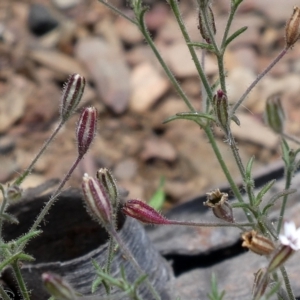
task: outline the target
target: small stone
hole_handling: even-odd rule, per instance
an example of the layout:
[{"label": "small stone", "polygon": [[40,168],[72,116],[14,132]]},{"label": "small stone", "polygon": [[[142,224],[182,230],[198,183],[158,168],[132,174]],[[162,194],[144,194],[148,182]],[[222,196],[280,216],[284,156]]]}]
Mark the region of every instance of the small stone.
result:
[{"label": "small stone", "polygon": [[36,35],[37,36],[41,36],[47,33],[57,27],[59,23],[58,22],[52,15],[46,6],[45,6],[41,4],[31,4],[30,9],[28,17],[28,24],[30,31]]}]

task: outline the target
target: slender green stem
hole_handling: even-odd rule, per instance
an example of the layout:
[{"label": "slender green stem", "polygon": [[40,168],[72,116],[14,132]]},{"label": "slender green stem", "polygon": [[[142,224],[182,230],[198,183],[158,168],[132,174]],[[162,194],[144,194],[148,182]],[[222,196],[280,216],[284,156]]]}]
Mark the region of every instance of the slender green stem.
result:
[{"label": "slender green stem", "polygon": [[111,4],[106,0],[97,0],[101,3],[113,11],[117,14],[121,16],[129,21],[134,24],[138,26],[138,25],[137,21],[134,20],[129,17],[116,7]]},{"label": "slender green stem", "polygon": [[[278,235],[281,229],[283,219],[285,211],[286,203],[287,203],[288,195],[286,195],[288,194],[284,195],[283,200],[281,206],[278,222],[277,227],[277,233]],[[292,171],[287,167],[286,173],[286,177],[285,188],[286,190],[290,188],[292,179]]]},{"label": "slender green stem", "polygon": [[196,111],[195,109],[186,95],[177,81],[175,77],[161,56],[152,39],[147,29],[143,19],[142,19],[141,23],[139,27],[147,42],[154,53],[159,62],[167,75],[172,84],[176,90],[176,91],[184,101],[187,106],[190,110],[194,112]]},{"label": "slender green stem", "polygon": [[10,256],[8,258],[1,262],[0,267],[0,271],[1,273],[3,269],[7,266],[12,264],[18,257],[21,253],[21,251],[20,251],[16,253],[11,255],[10,253]]},{"label": "slender green stem", "polygon": [[191,45],[191,40],[185,26],[180,13],[178,6],[177,0],[169,0],[169,2],[180,28],[183,36],[188,47],[193,60],[198,72],[209,99],[212,100],[213,96],[212,91],[205,74],[200,64],[198,57],[194,48],[195,47]]},{"label": "slender green stem", "polygon": [[242,103],[248,95],[260,80],[274,67],[287,52],[288,50],[288,48],[284,48],[279,54],[264,71],[257,76],[257,77],[250,85],[246,90],[239,100],[235,103],[231,111],[231,116],[235,114],[235,113],[238,108]]},{"label": "slender green stem", "polygon": [[288,275],[284,266],[281,266],[280,269],[285,285],[287,293],[288,293],[289,299],[290,300],[295,300],[295,297],[291,287],[290,281]]},{"label": "slender green stem", "polygon": [[[105,270],[108,275],[110,275],[112,261],[114,256],[114,248],[116,244],[115,243],[114,239],[110,236],[109,240],[108,249],[108,254],[106,263]],[[110,293],[110,288],[108,287],[107,291],[109,295]]]},{"label": "slender green stem", "polygon": [[[112,226],[107,226],[106,229],[110,235],[111,236],[112,236],[121,249],[128,260],[132,262],[132,264],[139,275],[143,276],[147,274],[142,270],[140,266],[126,245],[120,237],[118,233],[114,227]],[[145,285],[146,283],[147,287],[152,294],[153,295],[154,299],[159,300],[161,299],[154,287],[152,285],[147,276],[145,280]]]},{"label": "slender green stem", "polygon": [[246,223],[248,222],[242,223],[232,223],[220,222],[216,223],[210,222],[200,222],[184,221],[172,220],[168,220],[170,223],[170,225],[180,225],[192,227],[235,227],[239,228],[248,227],[253,227],[254,225],[254,223]]},{"label": "slender green stem", "polygon": [[12,266],[18,286],[20,290],[20,292],[22,296],[23,300],[30,300],[30,298],[29,293],[27,289],[21,273],[20,269],[18,265],[18,261],[16,261],[12,263]]},{"label": "slender green stem", "polygon": [[230,12],[228,19],[226,23],[226,25],[223,36],[221,44],[221,50],[223,54],[225,51],[225,46],[228,35],[232,22],[234,18],[235,13],[237,9],[237,5],[236,7],[233,3],[231,3],[231,7]]},{"label": "slender green stem", "polygon": [[0,298],[4,300],[11,300],[11,299],[7,294],[1,284],[0,286],[0,295],[1,297]]},{"label": "slender green stem", "polygon": [[[204,129],[207,136],[215,154],[218,161],[226,177],[235,196],[240,203],[244,203],[244,201],[238,187],[234,181],[224,161],[222,156],[216,143],[215,138],[210,127],[208,126],[207,125]],[[249,222],[253,222],[251,215],[249,213],[246,208],[243,208],[244,211],[247,218]]]},{"label": "slender green stem", "polygon": [[[0,216],[2,216],[5,211],[7,204],[7,196],[4,192],[3,196],[3,200],[1,204],[0,212]],[[3,240],[2,237],[2,233],[3,221],[4,221],[2,217],[0,220],[0,242],[4,241]]]},{"label": "slender green stem", "polygon": [[[52,195],[49,200],[44,207],[35,221],[31,228],[29,232],[35,231],[42,221],[47,213],[48,213],[51,207],[52,206],[59,195],[62,189],[66,183],[69,179],[75,169],[82,158],[82,156],[78,156],[68,172],[62,180],[56,190]],[[26,244],[23,244],[22,247],[25,247]]]},{"label": "slender green stem", "polygon": [[24,180],[31,172],[34,166],[38,160],[46,150],[47,149],[49,145],[53,140],[64,124],[66,120],[61,120],[61,121],[55,130],[54,130],[52,134],[44,144],[40,150],[27,169],[17,178],[13,184],[14,185],[20,185]]},{"label": "slender green stem", "polygon": [[295,137],[290,135],[286,133],[281,133],[280,135],[285,138],[291,141],[300,145],[300,140]]}]

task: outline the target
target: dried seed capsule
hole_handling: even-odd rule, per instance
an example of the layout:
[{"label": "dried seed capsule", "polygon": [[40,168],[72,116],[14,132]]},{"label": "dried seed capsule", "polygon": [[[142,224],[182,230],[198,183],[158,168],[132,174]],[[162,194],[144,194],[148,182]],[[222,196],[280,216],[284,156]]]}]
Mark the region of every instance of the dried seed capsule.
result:
[{"label": "dried seed capsule", "polygon": [[60,109],[61,118],[65,121],[73,114],[77,107],[82,97],[84,91],[85,85],[85,78],[78,74],[72,74],[69,78],[67,82],[64,87],[62,99],[61,104],[61,111]]},{"label": "dried seed capsule", "polygon": [[76,292],[63,278],[56,274],[50,273],[43,273],[42,276],[42,280],[45,287],[50,294],[56,298],[54,299],[65,300],[75,300],[77,299]]},{"label": "dried seed capsule", "polygon": [[278,95],[273,95],[267,99],[266,106],[265,117],[265,121],[270,128],[277,133],[282,133],[284,128],[285,116],[284,112],[280,99]]},{"label": "dried seed capsule", "polygon": [[270,282],[270,277],[267,273],[267,269],[265,268],[261,269],[260,269],[253,275],[255,276],[254,280],[252,293],[254,299],[260,299],[265,293],[266,289],[268,286]]},{"label": "dried seed capsule", "polygon": [[299,37],[300,33],[300,10],[298,7],[294,7],[293,13],[289,21],[287,22],[286,27],[286,33],[285,37],[286,41],[286,47],[289,48],[293,46],[297,41]]},{"label": "dried seed capsule", "polygon": [[231,207],[229,203],[228,202],[228,195],[227,193],[223,193],[218,189],[214,190],[214,191],[207,193],[207,201],[203,204],[205,205],[212,208],[212,211],[216,217],[231,223],[235,222],[234,221],[233,212]]},{"label": "dried seed capsule", "polygon": [[150,206],[144,202],[139,200],[128,200],[124,205],[122,209],[123,213],[144,223],[149,224],[171,224],[171,222],[163,216]]},{"label": "dried seed capsule", "polygon": [[97,180],[85,174],[83,178],[82,185],[82,189],[84,197],[85,202],[87,205],[88,211],[91,215],[94,218],[102,223],[102,225],[112,225],[112,208],[109,196],[106,190],[102,184]]},{"label": "dried seed capsule", "polygon": [[251,251],[260,255],[269,255],[273,252],[275,248],[273,242],[269,239],[264,236],[259,234],[254,230],[243,233],[242,237],[243,241],[242,246],[247,248],[251,250]]},{"label": "dried seed capsule", "polygon": [[97,120],[97,112],[95,108],[93,107],[87,107],[89,108],[84,108],[81,114],[79,121],[77,125],[76,135],[77,139],[78,149],[79,156],[82,157],[86,153],[89,148],[94,137],[96,132]]}]

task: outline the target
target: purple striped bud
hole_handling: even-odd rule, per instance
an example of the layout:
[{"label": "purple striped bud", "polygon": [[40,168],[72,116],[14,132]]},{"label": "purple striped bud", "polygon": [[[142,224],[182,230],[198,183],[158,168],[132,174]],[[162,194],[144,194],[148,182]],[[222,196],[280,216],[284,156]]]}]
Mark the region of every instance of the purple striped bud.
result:
[{"label": "purple striped bud", "polygon": [[119,200],[118,189],[116,183],[116,181],[109,170],[106,168],[102,168],[98,170],[96,175],[101,184],[105,187],[108,194],[109,194],[112,204],[115,209],[118,207]]},{"label": "purple striped bud", "polygon": [[149,224],[159,224],[164,225],[171,224],[171,222],[150,206],[144,202],[139,200],[128,200],[124,205],[122,209],[123,213],[144,223]]},{"label": "purple striped bud", "polygon": [[42,276],[42,280],[45,287],[50,294],[56,298],[54,299],[65,300],[75,300],[77,299],[76,292],[65,280],[58,275],[57,274],[49,273],[43,273]]},{"label": "purple striped bud", "polygon": [[61,104],[61,110],[60,112],[62,120],[66,121],[74,112],[76,109],[80,101],[84,91],[85,85],[85,78],[78,74],[72,74],[65,85],[63,90],[63,94]]},{"label": "purple striped bud", "polygon": [[86,107],[82,112],[79,121],[77,125],[76,138],[77,136],[78,150],[79,156],[82,157],[86,153],[89,148],[94,137],[96,132],[97,122],[97,112],[96,108],[92,107]]},{"label": "purple striped bud", "polygon": [[226,130],[229,124],[228,107],[228,100],[226,95],[222,90],[218,90],[216,94],[214,95],[213,100],[213,104],[216,117],[220,125]]},{"label": "purple striped bud", "polygon": [[85,174],[83,178],[82,185],[82,189],[84,197],[85,202],[87,205],[88,211],[91,215],[94,218],[102,223],[102,225],[110,225],[112,222],[112,208],[109,196],[106,190],[102,184],[97,180]]}]

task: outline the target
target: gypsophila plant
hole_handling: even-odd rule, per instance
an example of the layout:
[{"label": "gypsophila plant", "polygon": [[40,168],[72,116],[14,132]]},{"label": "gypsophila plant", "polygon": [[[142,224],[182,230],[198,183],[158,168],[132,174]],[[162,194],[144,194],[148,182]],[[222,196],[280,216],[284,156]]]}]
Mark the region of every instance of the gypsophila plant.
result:
[{"label": "gypsophila plant", "polygon": [[[300,33],[300,9],[296,7],[287,23],[285,33],[285,45],[268,67],[251,83],[237,102],[230,107],[227,94],[226,73],[224,65],[224,56],[230,43],[247,30],[245,26],[230,34],[236,11],[244,0],[230,0],[230,10],[220,44],[215,39],[216,30],[223,30],[216,27],[212,0],[194,0],[197,7],[194,17],[198,19],[199,41],[191,40],[182,17],[178,0],[166,0],[177,22],[198,73],[202,94],[202,111],[197,111],[160,54],[148,30],[144,19],[148,9],[141,0],[129,0],[135,18],[129,17],[107,0],[99,1],[138,27],[180,97],[187,106],[187,111],[169,117],[165,123],[183,119],[192,121],[205,132],[214,153],[237,201],[232,203],[228,202],[228,194],[218,189],[207,192],[207,201],[203,204],[211,209],[218,222],[198,222],[171,220],[165,217],[152,207],[141,200],[133,199],[126,202],[121,209],[124,214],[147,224],[178,226],[209,227],[233,227],[240,231],[243,240],[242,245],[255,253],[266,257],[265,267],[258,270],[255,274],[252,295],[253,300],[268,299],[276,293],[279,299],[295,300],[289,277],[284,264],[300,247],[300,229],[296,229],[295,224],[291,221],[283,223],[288,196],[296,191],[290,188],[292,178],[300,163],[297,156],[300,149],[294,150],[290,148],[287,139],[300,144],[298,139],[285,133],[285,115],[278,94],[267,99],[265,114],[265,120],[272,130],[281,137],[282,156],[285,166],[285,189],[267,199],[265,195],[275,183],[275,179],[270,181],[256,193],[252,170],[255,158],[251,157],[247,163],[242,160],[231,128],[232,122],[241,125],[236,112],[256,85],[288,52],[298,40]],[[7,213],[8,206],[22,197],[21,183],[29,176],[38,160],[49,146],[62,127],[76,110],[83,94],[86,80],[78,74],[72,74],[64,89],[61,104],[59,124],[30,165],[13,183],[0,185],[3,198],[0,208],[0,272],[9,267],[13,270],[21,297],[25,300],[29,300],[30,296],[20,270],[22,262],[35,260],[24,250],[30,240],[41,234],[40,225],[71,175],[88,150],[94,138],[97,126],[97,110],[93,107],[83,108],[76,129],[77,150],[78,156],[32,225],[28,232],[15,240],[5,242],[1,234],[3,222],[19,223],[15,217]],[[119,235],[117,228],[117,214],[120,209],[118,189],[114,177],[108,169],[104,168],[98,171],[95,177],[84,174],[82,182],[82,190],[85,204],[92,218],[100,223],[110,235],[106,265],[100,266],[94,262],[96,276],[91,291],[95,291],[103,283],[109,300],[112,287],[117,287],[127,296],[133,299],[140,300],[139,288],[143,285],[151,294],[152,299],[158,300],[162,298],[155,289],[146,274]],[[82,297],[63,278],[55,274],[48,272],[43,274],[41,279],[53,299],[73,300]],[[234,180],[220,151],[213,130],[214,125],[222,130],[227,145],[231,152],[244,184],[246,197],[242,197],[242,193]],[[110,274],[112,261],[117,247],[136,270],[136,277],[132,283],[127,280],[126,271],[120,266],[121,277],[117,279]],[[212,83],[206,75],[204,68],[205,57],[208,51],[216,57],[218,68],[218,79]],[[211,280],[211,291],[207,293],[210,299],[223,299],[225,291],[218,291],[217,280],[214,275]],[[269,219],[269,212],[280,199],[281,207],[275,223]],[[237,222],[234,217],[234,209],[242,209],[245,214],[246,222]],[[6,300],[11,299],[0,284],[0,296]],[[202,57],[200,62],[197,53],[200,48]]]},{"label": "gypsophila plant", "polygon": [[[231,42],[237,38],[247,30],[246,25],[231,34],[231,28],[236,12],[243,0],[227,0],[230,4],[230,10],[225,28],[216,28],[213,5],[211,0],[194,0],[197,7],[194,19],[198,18],[198,27],[201,38],[197,41],[191,40],[180,11],[179,0],[166,0],[177,22],[198,73],[202,94],[202,111],[197,111],[180,85],[160,54],[146,26],[145,19],[148,9],[142,0],[128,0],[134,14],[134,19],[129,17],[107,0],[98,0],[103,4],[138,27],[173,85],[179,96],[185,103],[188,110],[169,117],[164,123],[182,119],[189,120],[195,123],[204,132],[237,200],[233,203],[228,203],[228,195],[218,189],[207,193],[207,200],[204,204],[212,209],[214,214],[221,222],[202,223],[186,222],[167,219],[147,204],[139,200],[129,200],[122,208],[123,212],[127,215],[148,224],[167,225],[200,226],[226,226],[235,227],[242,232],[243,246],[258,254],[266,256],[266,267],[257,271],[254,282],[252,299],[268,299],[275,293],[282,299],[295,299],[284,264],[295,251],[299,250],[300,235],[293,222],[284,223],[284,235],[280,235],[282,228],[286,205],[289,195],[295,192],[290,186],[293,175],[299,166],[300,162],[297,156],[300,149],[292,150],[286,140],[292,140],[300,145],[300,141],[284,132],[285,116],[279,95],[274,95],[267,100],[265,115],[265,120],[272,130],[282,138],[282,156],[285,166],[285,189],[268,199],[264,196],[274,184],[276,180],[271,180],[256,193],[252,170],[255,158],[251,157],[247,163],[242,160],[234,137],[231,128],[232,122],[241,125],[236,113],[249,94],[263,78],[288,52],[298,40],[300,33],[300,9],[295,7],[290,18],[287,22],[285,32],[285,45],[268,67],[250,84],[238,101],[231,106],[228,101],[224,55]],[[242,179],[247,197],[243,198],[241,192],[229,171],[217,144],[212,127],[217,125],[223,132],[227,145],[231,152]],[[213,54],[217,60],[218,72],[218,79],[214,82],[209,81],[204,69],[205,56],[207,52]],[[281,207],[276,222],[272,222],[268,216],[271,208],[281,200]],[[233,209],[243,209],[248,223],[239,223],[235,221]],[[222,30],[222,37],[221,42],[217,43],[215,36],[217,30]],[[197,53],[200,48],[202,58],[200,62]],[[214,279],[213,287],[217,287]]]}]

